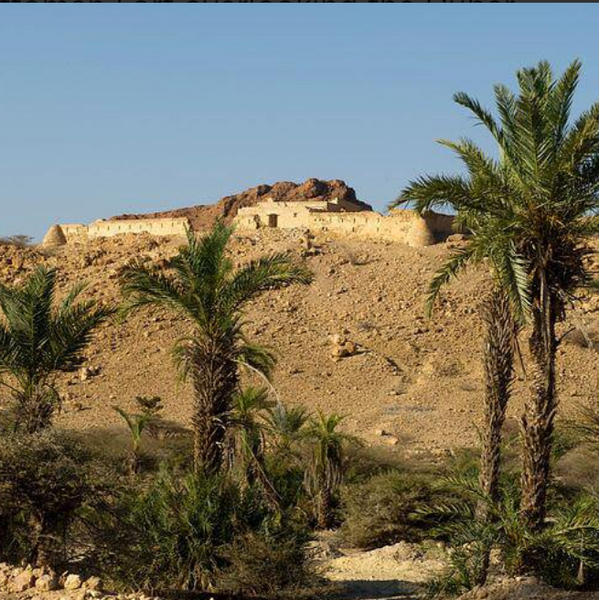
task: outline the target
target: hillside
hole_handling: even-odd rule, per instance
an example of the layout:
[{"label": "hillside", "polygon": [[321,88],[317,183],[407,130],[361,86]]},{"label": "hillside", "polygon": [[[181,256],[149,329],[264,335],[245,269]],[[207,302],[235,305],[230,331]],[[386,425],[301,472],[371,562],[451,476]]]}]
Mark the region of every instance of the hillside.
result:
[{"label": "hillside", "polygon": [[[273,383],[284,402],[346,414],[346,428],[370,443],[394,446],[416,456],[423,454],[442,455],[452,448],[475,444],[481,415],[481,326],[476,309],[489,284],[483,272],[471,272],[449,287],[433,320],[427,322],[423,316],[423,301],[432,274],[448,255],[451,243],[416,249],[400,244],[317,237],[316,250],[304,251],[299,231],[260,230],[249,235],[236,235],[231,249],[235,260],[241,262],[269,251],[287,251],[304,256],[316,279],[310,287],[294,287],[266,295],[251,305],[246,317],[246,331],[252,338],[275,349],[280,358]],[[132,408],[135,395],[159,395],[164,399],[167,417],[186,424],[192,404],[188,387],[177,383],[169,352],[175,340],[189,330],[186,324],[172,315],[157,311],[147,311],[104,327],[90,348],[83,371],[62,376],[60,385],[66,401],[58,421],[61,426],[80,428],[122,427],[110,405]],[[118,301],[118,271],[134,257],[149,261],[163,261],[176,252],[181,240],[140,236],[96,240],[62,247],[45,257],[36,250],[0,246],[0,278],[8,284],[21,280],[37,264],[59,267],[61,291],[82,279],[90,282],[86,293],[105,301]],[[596,398],[597,351],[585,347],[581,331],[569,332],[558,358],[562,384],[560,395],[566,414],[576,403]],[[589,298],[575,321],[561,326],[562,331],[583,326],[592,335],[599,330],[599,298]],[[525,399],[526,377],[519,370],[514,401],[508,409],[509,422],[514,429]]]}]

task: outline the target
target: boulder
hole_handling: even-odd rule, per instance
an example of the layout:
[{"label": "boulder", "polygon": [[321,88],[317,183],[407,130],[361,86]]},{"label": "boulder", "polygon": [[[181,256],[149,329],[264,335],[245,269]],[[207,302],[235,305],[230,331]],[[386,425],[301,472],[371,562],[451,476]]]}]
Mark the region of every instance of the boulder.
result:
[{"label": "boulder", "polygon": [[87,579],[83,584],[83,588],[88,590],[99,591],[102,589],[102,580],[96,576],[92,576]]},{"label": "boulder", "polygon": [[12,581],[10,585],[10,589],[12,592],[19,593],[23,592],[33,587],[35,583],[35,577],[31,569],[25,569],[15,577]]},{"label": "boulder", "polygon": [[462,233],[457,233],[449,235],[446,239],[447,248],[462,248],[467,244],[468,240],[468,236]]},{"label": "boulder", "polygon": [[357,353],[357,346],[354,342],[350,341],[344,341],[340,343],[333,343],[331,351],[331,355],[334,360],[338,360],[342,358],[352,356]]},{"label": "boulder", "polygon": [[80,576],[76,574],[68,574],[64,582],[64,586],[63,586],[65,590],[76,590],[81,588],[82,584],[82,580]]},{"label": "boulder", "polygon": [[55,574],[51,573],[41,575],[36,581],[35,586],[36,589],[42,592],[54,591],[54,590],[58,589],[58,580]]}]

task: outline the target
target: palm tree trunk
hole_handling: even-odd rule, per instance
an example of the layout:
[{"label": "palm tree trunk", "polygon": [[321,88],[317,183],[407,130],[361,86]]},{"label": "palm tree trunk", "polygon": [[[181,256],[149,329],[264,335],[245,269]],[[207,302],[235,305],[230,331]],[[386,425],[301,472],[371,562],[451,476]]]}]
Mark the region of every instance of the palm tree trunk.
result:
[{"label": "palm tree trunk", "polygon": [[238,373],[237,364],[230,357],[230,353],[214,344],[209,344],[205,347],[194,347],[192,361],[192,376],[195,396],[192,423],[194,434],[194,446],[193,451],[194,467],[196,471],[202,470],[211,475],[219,470],[223,460],[224,442],[228,425],[231,399],[238,386]]},{"label": "palm tree trunk", "polygon": [[555,304],[546,285],[540,285],[539,299],[533,308],[532,332],[529,340],[529,344],[533,365],[531,397],[525,408],[525,413],[522,420],[522,469],[521,484],[522,490],[521,519],[524,524],[534,530],[540,530],[544,523],[546,508],[546,499],[549,477],[554,421],[557,409],[555,362],[557,343],[555,332],[556,315]]},{"label": "palm tree trunk", "polygon": [[317,528],[321,530],[326,530],[331,528],[333,519],[332,504],[332,497],[331,490],[325,485],[318,495],[317,500],[316,512]]},{"label": "palm tree trunk", "polygon": [[[484,422],[482,430],[482,444],[479,483],[488,500],[479,502],[477,509],[477,519],[484,524],[489,523],[491,505],[499,500],[499,484],[501,453],[501,434],[505,419],[506,408],[510,397],[513,375],[514,353],[516,329],[508,297],[500,289],[495,289],[483,306],[482,315],[486,328],[484,358],[485,386],[484,409]],[[476,585],[482,585],[486,582],[490,561],[491,547],[485,549],[482,565],[477,577]]]},{"label": "palm tree trunk", "polygon": [[54,410],[55,399],[51,391],[44,388],[43,384],[39,384],[32,382],[27,385],[15,395],[17,410],[17,418],[16,420],[17,428],[24,430],[27,434],[34,434],[48,427],[51,423]]},{"label": "palm tree trunk", "polygon": [[[482,431],[482,447],[480,471],[480,486],[493,503],[498,499],[501,452],[501,434],[505,419],[506,408],[510,397],[513,376],[515,337],[516,329],[509,301],[506,295],[497,289],[488,300],[483,308],[483,317],[486,329],[484,360],[485,384],[484,413],[484,423]],[[479,515],[485,520],[488,506],[480,504]]]}]

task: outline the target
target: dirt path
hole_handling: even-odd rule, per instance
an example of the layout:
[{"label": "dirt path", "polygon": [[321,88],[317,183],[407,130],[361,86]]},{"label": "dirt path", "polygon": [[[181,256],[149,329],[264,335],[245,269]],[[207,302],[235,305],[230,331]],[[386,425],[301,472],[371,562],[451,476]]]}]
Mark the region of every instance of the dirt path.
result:
[{"label": "dirt path", "polygon": [[443,564],[433,551],[425,551],[415,545],[400,542],[400,543],[367,552],[338,549],[338,555],[327,559],[324,563],[327,578],[340,586],[343,600],[389,600],[418,598],[424,588],[423,584],[443,568]]}]

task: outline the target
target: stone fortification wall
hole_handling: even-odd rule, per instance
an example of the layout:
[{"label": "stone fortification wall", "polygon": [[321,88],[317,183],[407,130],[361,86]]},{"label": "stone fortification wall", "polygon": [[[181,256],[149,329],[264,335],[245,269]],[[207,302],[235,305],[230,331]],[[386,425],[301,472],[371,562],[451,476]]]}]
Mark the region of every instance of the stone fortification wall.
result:
[{"label": "stone fortification wall", "polygon": [[233,222],[240,228],[256,228],[262,225],[287,229],[305,227],[318,216],[340,215],[345,214],[362,215],[375,214],[370,211],[356,212],[358,208],[354,203],[338,199],[330,201],[317,201],[287,202],[275,201],[270,198],[253,206],[240,208]]},{"label": "stone fortification wall", "polygon": [[307,228],[313,231],[326,231],[354,237],[362,237],[404,242],[412,246],[424,246],[433,244],[437,241],[453,233],[453,216],[430,212],[422,217],[411,209],[394,209],[386,217],[375,211],[350,212],[343,206],[332,207],[330,203],[314,203],[306,202],[298,203],[264,202],[252,207],[241,208],[234,222],[239,229],[255,229],[260,227]]},{"label": "stone fortification wall", "polygon": [[87,226],[82,224],[62,224],[57,226],[62,230],[68,243],[69,243],[87,236]]},{"label": "stone fortification wall", "polygon": [[187,218],[161,218],[157,219],[117,220],[102,220],[94,222],[88,226],[88,237],[92,238],[103,237],[110,237],[123,234],[132,234],[147,233],[158,236],[165,235],[184,235],[189,226],[189,222]]},{"label": "stone fortification wall", "polygon": [[160,218],[156,219],[116,220],[98,220],[89,225],[77,224],[64,224],[58,225],[68,243],[79,240],[109,237],[125,234],[134,234],[147,233],[152,235],[163,236],[185,235],[190,221],[186,218]]}]

